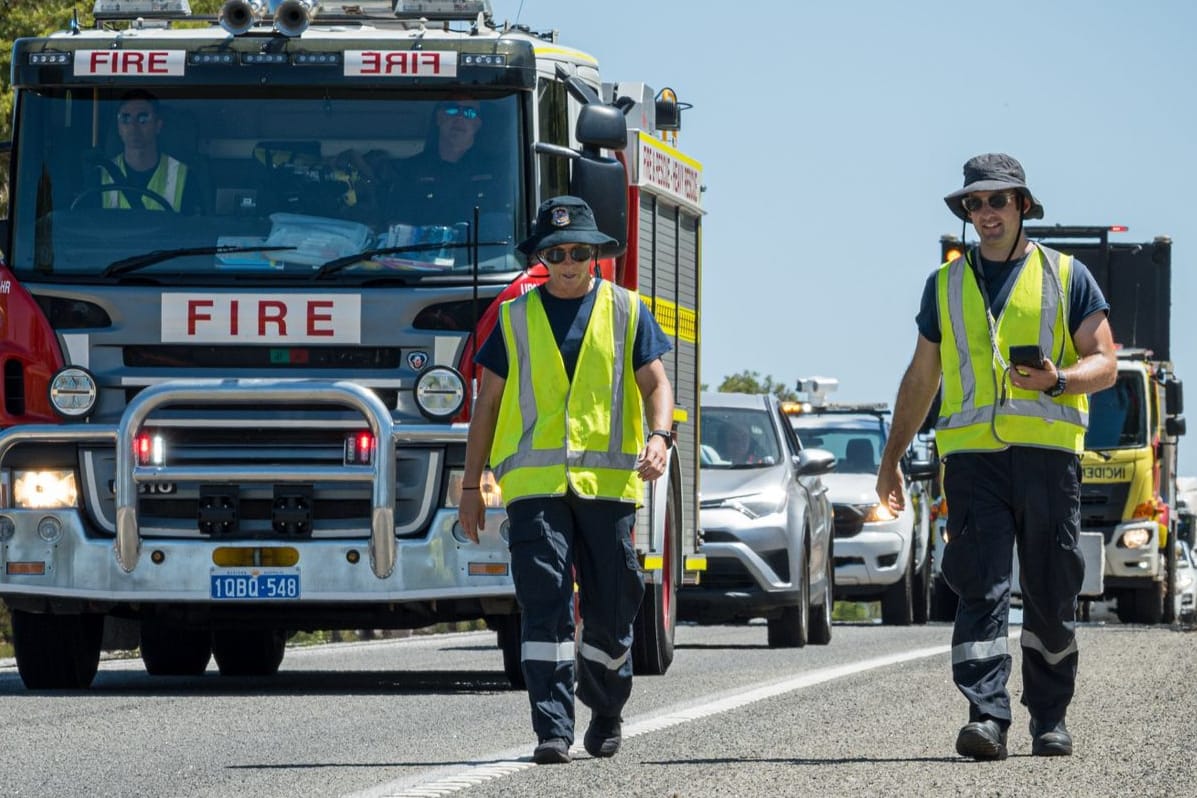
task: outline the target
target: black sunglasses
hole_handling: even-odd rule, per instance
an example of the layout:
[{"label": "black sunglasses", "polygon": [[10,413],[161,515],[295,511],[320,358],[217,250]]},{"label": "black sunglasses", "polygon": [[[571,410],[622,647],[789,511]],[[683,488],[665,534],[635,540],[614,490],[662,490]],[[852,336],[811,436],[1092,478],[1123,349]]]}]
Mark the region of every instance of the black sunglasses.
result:
[{"label": "black sunglasses", "polygon": [[555,265],[565,262],[567,258],[571,258],[575,262],[587,262],[594,256],[595,248],[589,245],[578,245],[568,249],[562,246],[551,248],[541,253],[541,258],[547,262]]},{"label": "black sunglasses", "polygon": [[961,202],[963,207],[967,212],[972,213],[978,211],[986,204],[991,208],[997,210],[1005,208],[1014,198],[1014,195],[1007,192],[990,195],[985,201],[977,197],[964,197]]}]

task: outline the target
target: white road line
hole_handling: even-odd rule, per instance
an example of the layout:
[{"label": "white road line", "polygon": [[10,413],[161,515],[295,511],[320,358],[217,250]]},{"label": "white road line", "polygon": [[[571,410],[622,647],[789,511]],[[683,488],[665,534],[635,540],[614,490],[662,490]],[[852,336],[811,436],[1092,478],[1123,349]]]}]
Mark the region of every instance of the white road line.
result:
[{"label": "white road line", "polygon": [[[625,740],[738,708],[776,696],[871,670],[948,653],[951,649],[950,644],[907,651],[844,665],[814,670],[782,681],[766,683],[744,690],[735,691],[713,699],[706,697],[700,703],[680,705],[630,719],[623,724],[622,735]],[[349,798],[441,798],[471,786],[501,778],[536,766],[525,748],[481,755],[464,766],[440,768],[433,771],[391,781],[344,797]],[[584,753],[583,745],[577,744],[570,749],[573,756]],[[1011,639],[1018,634],[1019,630],[1010,633]]]}]

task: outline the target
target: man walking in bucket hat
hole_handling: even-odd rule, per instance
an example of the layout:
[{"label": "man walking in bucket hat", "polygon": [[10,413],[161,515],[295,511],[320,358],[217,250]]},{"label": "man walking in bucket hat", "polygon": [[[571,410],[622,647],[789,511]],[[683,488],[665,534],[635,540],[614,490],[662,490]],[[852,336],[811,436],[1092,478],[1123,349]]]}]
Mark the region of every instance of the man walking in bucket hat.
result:
[{"label": "man walking in bucket hat", "polygon": [[956,752],[974,759],[1004,759],[1011,711],[1006,685],[1011,667],[1007,634],[1013,547],[1020,559],[1024,612],[1021,638],[1024,705],[1029,709],[1033,755],[1071,755],[1073,743],[1064,718],[1074,691],[1078,657],[1074,634],[1076,601],[1083,578],[1084,562],[1077,548],[1079,528],[1079,463],[1088,417],[1088,394],[1113,385],[1116,374],[1114,345],[1107,317],[1109,306],[1086,267],[1069,256],[1027,241],[1021,220],[1043,217],[1043,207],[1028,188],[1021,164],[1007,154],[983,154],[964,164],[964,187],[944,197],[954,216],[972,223],[980,241],[963,256],[942,265],[927,278],[917,321],[919,334],[914,355],[902,379],[877,483],[877,494],[895,510],[902,508],[900,459],[941,390],[935,440],[944,461],[944,488],[949,514],[942,572],[960,599],[953,632],[952,678],[969,703],[969,721],[957,734]]},{"label": "man walking in bucket hat", "polygon": [[[614,242],[597,228],[591,207],[577,197],[561,196],[540,205],[532,234],[517,247],[548,267],[548,282],[501,306],[499,322],[476,356],[483,377],[469,430],[459,520],[467,536],[476,541],[486,522],[481,488],[488,461],[508,512],[512,576],[522,616],[521,656],[538,742],[532,757],[537,764],[567,763],[574,737],[575,660],[578,697],[593,710],[583,747],[594,757],[612,757],[621,745],[621,713],[632,688],[632,625],[645,592],[631,532],[645,484],[663,474],[672,444],[673,390],[660,359],[671,345],[635,293],[594,276],[599,249]],[[575,659],[573,601],[575,571],[584,626]]]}]

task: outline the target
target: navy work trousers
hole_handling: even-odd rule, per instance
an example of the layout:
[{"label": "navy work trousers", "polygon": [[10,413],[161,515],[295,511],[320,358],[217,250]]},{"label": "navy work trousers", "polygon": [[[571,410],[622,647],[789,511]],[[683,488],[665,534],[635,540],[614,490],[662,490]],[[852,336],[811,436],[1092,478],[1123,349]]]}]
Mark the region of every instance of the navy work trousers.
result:
[{"label": "navy work trousers", "polygon": [[970,703],[970,721],[990,717],[1007,726],[1012,718],[1006,685],[1012,665],[1007,646],[1013,548],[1018,547],[1023,605],[1022,651],[1023,703],[1037,720],[1049,722],[1063,718],[1074,693],[1078,656],[1075,638],[1076,600],[1084,578],[1084,560],[1077,546],[1079,531],[1079,457],[1069,452],[1021,446],[995,452],[950,454],[945,461],[944,489],[948,505],[948,540],[941,569],[946,580],[960,598],[953,634],[952,667],[954,681]]},{"label": "navy work trousers", "polygon": [[575,668],[573,596],[576,570],[583,636],[577,649],[577,695],[597,716],[618,717],[632,690],[631,631],[645,589],[632,539],[636,508],[631,503],[580,498],[571,492],[562,497],[518,499],[507,506],[513,579],[522,617],[522,666],[530,698],[533,728],[540,741],[559,737],[573,743]]}]

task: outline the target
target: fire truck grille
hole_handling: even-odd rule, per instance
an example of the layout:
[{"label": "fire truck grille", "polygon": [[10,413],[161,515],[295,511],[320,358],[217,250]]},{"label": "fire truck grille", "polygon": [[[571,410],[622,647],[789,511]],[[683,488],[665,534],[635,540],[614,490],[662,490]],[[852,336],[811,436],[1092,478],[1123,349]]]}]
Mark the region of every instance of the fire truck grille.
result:
[{"label": "fire truck grille", "polygon": [[1118,482],[1119,483],[1081,484],[1081,528],[1088,529],[1114,525],[1121,519],[1129,495],[1130,483]]},{"label": "fire truck grille", "polygon": [[[387,408],[398,408],[399,393],[398,389],[372,387],[371,389]],[[285,409],[289,412],[329,412],[329,404],[308,404],[288,403]],[[210,409],[210,405],[192,405],[184,403],[176,404],[172,403],[169,408],[173,411],[184,411],[201,412]],[[125,399],[126,403],[130,402],[140,391],[144,390],[144,386],[125,388]],[[227,409],[234,411],[238,409],[240,405],[225,405]],[[261,410],[261,406],[252,408],[248,407],[240,409],[249,410]]]},{"label": "fire truck grille", "polygon": [[364,369],[391,370],[399,368],[402,362],[400,349],[391,347],[273,347],[247,346],[184,346],[154,345],[150,346],[126,346],[123,350],[124,365],[130,367],[194,369],[198,368],[231,369]]}]

